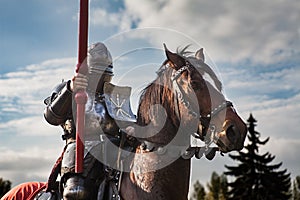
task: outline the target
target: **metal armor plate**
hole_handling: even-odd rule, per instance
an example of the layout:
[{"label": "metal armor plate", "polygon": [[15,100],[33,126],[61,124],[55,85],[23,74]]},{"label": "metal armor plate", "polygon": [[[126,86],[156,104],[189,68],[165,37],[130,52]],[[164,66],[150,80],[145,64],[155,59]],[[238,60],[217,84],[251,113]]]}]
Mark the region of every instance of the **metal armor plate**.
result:
[{"label": "metal armor plate", "polygon": [[104,87],[104,93],[106,106],[109,114],[113,119],[121,121],[132,122],[136,122],[136,118],[131,109],[130,103],[131,87],[117,86],[107,82],[105,82]]},{"label": "metal armor plate", "polygon": [[93,140],[100,137],[98,136],[105,133],[114,136],[118,135],[119,129],[119,128],[114,119],[110,116],[108,112],[105,104],[103,100],[102,99],[97,97],[95,99],[95,94],[91,93],[88,93],[88,100],[85,107],[85,138]]}]

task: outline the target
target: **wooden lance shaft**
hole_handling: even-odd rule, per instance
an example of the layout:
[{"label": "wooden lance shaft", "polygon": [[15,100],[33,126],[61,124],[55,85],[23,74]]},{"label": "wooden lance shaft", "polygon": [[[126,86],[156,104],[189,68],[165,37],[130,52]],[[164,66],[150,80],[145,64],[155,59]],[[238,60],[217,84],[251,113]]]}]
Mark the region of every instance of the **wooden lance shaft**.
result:
[{"label": "wooden lance shaft", "polygon": [[[75,101],[77,105],[76,124],[76,150],[75,173],[83,173],[84,141],[84,136],[85,114],[85,105],[87,101],[87,95],[85,90],[79,90],[75,95]],[[80,0],[79,23],[78,49],[78,60],[76,68],[76,73],[87,74],[88,70],[86,58],[87,57],[88,35],[88,9],[89,0]]]}]

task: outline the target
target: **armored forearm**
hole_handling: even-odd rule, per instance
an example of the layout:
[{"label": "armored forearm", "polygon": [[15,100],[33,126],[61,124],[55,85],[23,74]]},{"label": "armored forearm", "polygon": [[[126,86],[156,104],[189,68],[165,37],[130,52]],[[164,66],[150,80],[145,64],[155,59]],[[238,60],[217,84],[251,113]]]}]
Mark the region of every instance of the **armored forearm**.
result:
[{"label": "armored forearm", "polygon": [[72,111],[72,91],[68,88],[70,83],[69,82],[65,82],[61,84],[60,84],[53,93],[52,96],[45,100],[45,102],[47,106],[44,111],[44,116],[47,122],[53,125],[59,125],[63,124],[71,113]]}]

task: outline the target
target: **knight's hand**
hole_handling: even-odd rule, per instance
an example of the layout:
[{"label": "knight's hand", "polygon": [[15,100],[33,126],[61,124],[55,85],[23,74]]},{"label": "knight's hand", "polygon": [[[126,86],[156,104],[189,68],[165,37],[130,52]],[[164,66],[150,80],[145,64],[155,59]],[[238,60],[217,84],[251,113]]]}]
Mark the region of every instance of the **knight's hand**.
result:
[{"label": "knight's hand", "polygon": [[86,90],[86,89],[88,85],[88,80],[87,76],[79,73],[77,73],[72,79],[70,85],[71,92],[72,91],[76,93],[79,90]]}]

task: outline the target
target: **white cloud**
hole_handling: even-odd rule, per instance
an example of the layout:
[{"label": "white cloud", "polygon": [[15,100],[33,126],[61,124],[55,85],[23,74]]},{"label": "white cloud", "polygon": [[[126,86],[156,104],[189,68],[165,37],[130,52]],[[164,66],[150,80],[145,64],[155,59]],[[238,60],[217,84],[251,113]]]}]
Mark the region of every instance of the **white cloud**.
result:
[{"label": "white cloud", "polygon": [[43,104],[43,99],[47,97],[51,92],[52,88],[60,82],[63,78],[67,79],[71,78],[73,72],[72,69],[75,64],[74,58],[68,58],[66,59],[60,59],[48,60],[39,64],[27,66],[15,72],[10,72],[1,76],[0,79],[0,88],[1,92],[0,96],[1,102],[0,108],[1,112],[8,111],[7,108],[11,111],[16,111],[15,107],[17,106],[17,110],[23,114],[35,114],[40,113],[40,109]]},{"label": "white cloud", "polygon": [[138,3],[129,0],[125,0],[126,13],[138,22],[138,27],[158,27],[174,29],[194,38],[205,47],[214,58],[219,61],[227,61],[237,62],[248,59],[256,63],[269,64],[284,60],[288,57],[299,54],[299,32],[298,34],[300,16],[299,12],[300,6],[296,0],[267,2],[259,0],[239,3],[232,1],[226,1],[222,2],[216,1],[198,1],[194,0],[184,1],[153,1],[143,0]]},{"label": "white cloud", "polygon": [[47,124],[43,118],[43,111],[45,107],[43,100],[51,94],[51,90],[64,78],[69,80],[74,72],[75,61],[74,58],[66,58],[64,59],[58,59],[48,60],[41,63],[27,66],[15,72],[10,72],[1,76],[0,79],[0,92],[1,90],[0,99],[0,135],[6,133],[11,132],[14,136],[15,134],[22,135],[51,135],[53,131]]},{"label": "white cloud", "polygon": [[[284,137],[291,138],[300,139],[299,130],[299,125],[300,113],[296,111],[300,109],[300,94],[295,96],[288,99],[283,100],[279,101],[273,100],[269,100],[261,101],[260,104],[253,108],[253,112],[259,121],[261,122],[259,126],[263,133],[268,134],[271,136],[280,137]],[[247,102],[250,103],[252,102]]]},{"label": "white cloud", "polygon": [[91,24],[94,26],[113,27],[115,27],[114,26],[119,28],[119,31],[129,30],[131,27],[132,21],[131,17],[127,15],[128,14],[122,11],[121,11],[117,13],[109,13],[104,9],[99,8],[97,9],[92,9],[91,11],[91,15],[90,20],[91,18]]},{"label": "white cloud", "polygon": [[[300,84],[300,79],[297,77],[300,72],[300,67],[298,64],[293,68],[271,69],[265,72],[259,72],[260,70],[253,72],[253,70],[244,68],[242,69],[233,69],[235,68],[222,69],[222,78],[225,84],[225,89],[229,91],[235,91],[233,90],[243,91],[244,95],[251,94],[260,95],[261,97],[271,95],[275,93],[284,92],[296,93],[300,91],[299,87],[295,87]],[[286,94],[282,94],[281,98],[285,97]],[[247,88],[247,93],[245,93],[245,88]]]},{"label": "white cloud", "polygon": [[9,120],[10,121],[0,123],[0,131],[3,133],[12,133],[17,137],[21,135],[26,136],[49,136],[58,135],[52,133],[56,132],[61,133],[61,132],[59,128],[54,128],[47,123],[44,118],[42,112],[43,114],[43,109],[41,109],[39,114],[29,117],[22,117],[17,119]]},{"label": "white cloud", "polygon": [[72,68],[76,69],[75,68],[75,62],[74,58],[68,58],[64,59],[60,59],[48,60],[43,62],[39,64],[31,65],[25,67],[14,72],[10,72],[2,76],[0,80],[0,84],[1,96],[10,97],[18,96],[23,97],[31,96],[31,98],[35,99],[32,93],[43,93],[48,95],[48,93],[44,91],[45,88],[49,88],[49,90],[57,84],[57,81],[61,81],[64,78],[69,79],[73,73]]},{"label": "white cloud", "polygon": [[47,179],[56,160],[60,154],[62,147],[60,143],[49,144],[43,148],[37,144],[33,144],[27,147],[20,150],[14,150],[3,147],[0,148],[0,173],[3,178],[12,181],[13,186],[24,182],[33,181],[40,181],[44,182],[48,180]]}]

